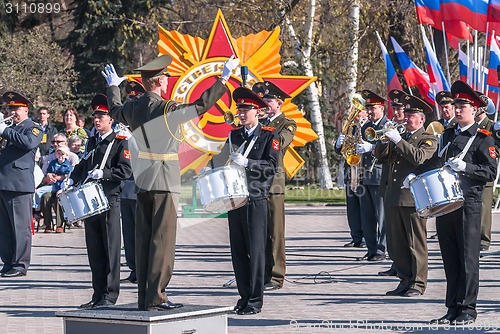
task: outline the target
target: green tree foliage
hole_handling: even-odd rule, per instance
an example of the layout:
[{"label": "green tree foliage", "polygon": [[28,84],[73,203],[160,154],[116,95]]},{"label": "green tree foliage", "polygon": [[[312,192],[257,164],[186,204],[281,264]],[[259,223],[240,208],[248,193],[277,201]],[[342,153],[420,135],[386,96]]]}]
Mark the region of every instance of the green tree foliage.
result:
[{"label": "green tree foliage", "polygon": [[0,35],[0,86],[7,90],[17,91],[32,99],[36,107],[44,105],[57,112],[68,106],[68,102],[73,98],[73,91],[78,74],[73,70],[73,59],[69,53],[61,49],[61,47],[51,40],[50,33],[47,28],[38,27],[25,31],[20,31],[16,33]]}]

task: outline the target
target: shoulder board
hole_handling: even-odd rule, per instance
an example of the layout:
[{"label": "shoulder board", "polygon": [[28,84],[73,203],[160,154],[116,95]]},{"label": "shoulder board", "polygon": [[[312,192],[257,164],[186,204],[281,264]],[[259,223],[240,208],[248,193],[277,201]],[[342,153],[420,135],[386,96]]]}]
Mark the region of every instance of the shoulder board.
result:
[{"label": "shoulder board", "polygon": [[179,104],[172,100],[169,100],[167,103],[167,108],[168,112],[170,112],[176,110],[178,108]]},{"label": "shoulder board", "polygon": [[127,137],[122,135],[117,135],[116,134],[115,139],[123,140],[127,139]]},{"label": "shoulder board", "polygon": [[487,136],[491,136],[492,132],[489,131],[485,129],[478,129],[477,132],[480,133],[481,133]]},{"label": "shoulder board", "polygon": [[276,128],[274,127],[264,126],[263,125],[262,130],[266,131],[270,131],[271,132],[275,131]]}]

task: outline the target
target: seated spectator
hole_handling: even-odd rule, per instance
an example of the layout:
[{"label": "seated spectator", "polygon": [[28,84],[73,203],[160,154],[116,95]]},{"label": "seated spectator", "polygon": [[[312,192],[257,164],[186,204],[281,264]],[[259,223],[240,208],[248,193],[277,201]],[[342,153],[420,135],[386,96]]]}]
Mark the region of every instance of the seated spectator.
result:
[{"label": "seated spectator", "polygon": [[80,160],[82,158],[84,154],[81,150],[82,143],[82,139],[79,137],[74,135],[70,137],[68,141],[68,146],[70,150],[70,152],[72,152],[78,156]]},{"label": "seated spectator", "polygon": [[[58,133],[53,137],[52,144],[53,149],[52,153],[46,155],[41,158],[41,168],[45,175],[46,174],[49,163],[56,158],[55,150],[61,146],[68,146],[66,135],[62,133]],[[80,159],[75,153],[69,152],[68,158],[71,163],[73,167],[78,163]],[[45,179],[44,177],[44,181],[46,181]]]}]

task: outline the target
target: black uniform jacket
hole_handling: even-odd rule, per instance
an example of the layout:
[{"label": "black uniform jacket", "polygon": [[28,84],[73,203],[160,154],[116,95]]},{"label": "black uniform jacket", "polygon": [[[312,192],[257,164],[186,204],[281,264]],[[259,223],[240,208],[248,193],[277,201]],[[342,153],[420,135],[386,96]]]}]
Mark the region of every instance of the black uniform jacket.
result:
[{"label": "black uniform jacket", "polygon": [[[278,161],[280,154],[280,150],[279,137],[277,133],[273,132],[274,128],[263,127],[259,123],[252,136],[246,140],[245,149],[241,153],[243,154],[254,136],[259,136],[247,157],[249,161],[246,170],[247,182],[250,199],[255,200],[268,197],[271,185],[278,165]],[[245,132],[244,127],[234,130],[230,133],[233,150],[236,151],[245,141]],[[229,141],[227,141],[220,154],[214,157],[214,166],[217,167],[223,166],[229,158],[230,149],[229,148]]]},{"label": "black uniform jacket", "polygon": [[384,204],[390,206],[415,206],[414,200],[408,188],[401,189],[404,180],[411,171],[432,157],[437,148],[437,141],[436,136],[425,132],[422,127],[413,133],[409,139],[401,139],[396,145],[392,142],[385,144],[378,140],[374,154],[378,160],[385,163],[389,166],[388,171],[386,189],[387,195],[384,199]]},{"label": "black uniform jacket", "polygon": [[[442,167],[446,161],[461,154],[470,138],[477,133],[473,142],[463,159],[466,163],[466,168],[464,172],[458,172],[460,185],[466,199],[473,199],[481,201],[481,194],[486,182],[494,180],[497,172],[495,144],[493,139],[489,133],[483,130],[478,131],[478,124],[475,123],[467,129],[456,136],[456,131],[458,124],[454,127],[448,128],[442,133],[438,149],[430,160],[416,168],[413,172],[417,175],[427,171]],[[442,157],[438,156],[440,150],[443,150]],[[451,143],[445,151],[444,149],[450,141]]]},{"label": "black uniform jacket", "polygon": [[33,172],[35,163],[35,154],[38,146],[42,138],[42,131],[38,124],[27,117],[26,119],[15,125],[6,128],[0,138],[0,190],[34,193],[35,188]]},{"label": "black uniform jacket", "polygon": [[87,178],[88,172],[92,170],[97,164],[101,165],[107,147],[114,138],[115,140],[107,160],[103,169],[103,178],[98,181],[102,184],[104,192],[107,196],[117,195],[121,190],[122,181],[129,178],[132,174],[130,163],[130,153],[127,146],[127,140],[117,137],[113,131],[96,146],[96,137],[91,137],[87,143],[84,158],[75,167],[71,175],[71,179],[73,179],[76,185],[82,182]]}]

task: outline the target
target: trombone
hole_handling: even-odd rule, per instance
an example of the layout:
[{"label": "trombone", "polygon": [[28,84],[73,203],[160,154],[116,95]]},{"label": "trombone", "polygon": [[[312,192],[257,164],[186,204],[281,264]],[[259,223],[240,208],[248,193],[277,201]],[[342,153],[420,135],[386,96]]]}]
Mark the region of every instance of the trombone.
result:
[{"label": "trombone", "polygon": [[372,127],[368,127],[365,131],[365,135],[366,139],[370,142],[378,140],[385,140],[385,135],[384,137],[385,132],[389,131],[390,130],[395,129],[401,134],[402,134],[407,131],[406,130],[406,123],[402,123],[404,124],[392,124],[382,129],[376,130]]}]

